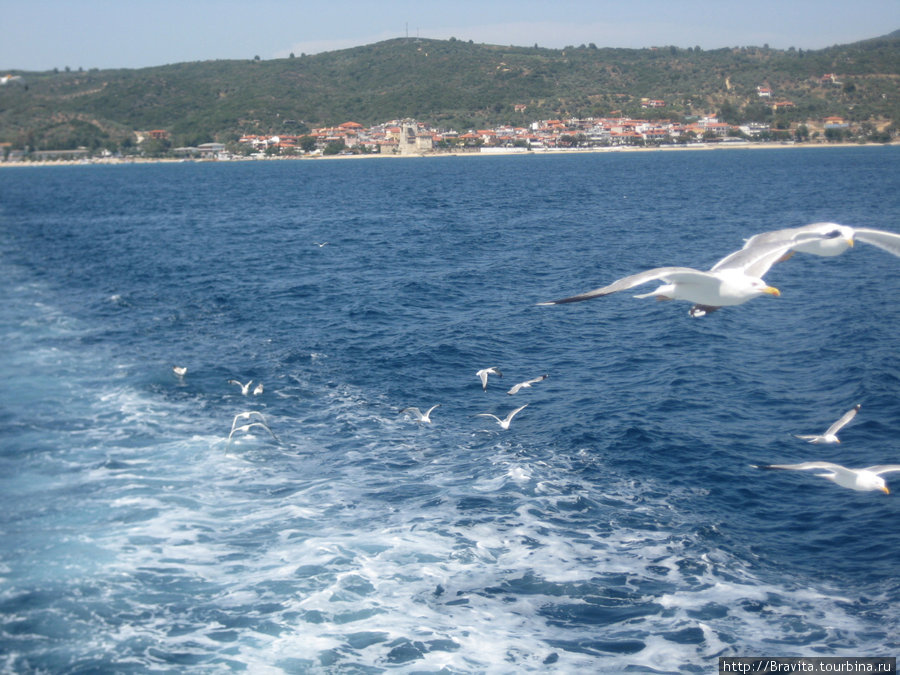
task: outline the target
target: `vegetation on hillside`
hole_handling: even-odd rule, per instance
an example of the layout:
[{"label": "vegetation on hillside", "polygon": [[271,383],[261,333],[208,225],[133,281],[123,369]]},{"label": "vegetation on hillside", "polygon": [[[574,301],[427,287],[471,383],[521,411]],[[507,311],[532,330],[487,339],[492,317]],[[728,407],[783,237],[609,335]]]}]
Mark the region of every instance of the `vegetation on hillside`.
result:
[{"label": "vegetation on hillside", "polygon": [[[58,149],[79,147],[121,149],[134,143],[134,130],[165,129],[174,145],[195,145],[210,141],[230,142],[246,133],[306,133],[312,128],[352,120],[367,125],[407,117],[462,131],[497,124],[520,125],[536,119],[621,115],[678,119],[714,113],[729,122],[761,121],[780,128],[833,115],[876,129],[895,129],[900,121],[900,35],[900,30],[880,38],[813,51],[742,47],[706,51],[694,48],[606,49],[592,44],[553,49],[475,44],[458,40],[396,39],[345,50],[273,60],[215,61],[184,63],[133,70],[70,70],[35,73],[18,71],[25,84],[0,88],[0,140],[17,148]],[[642,109],[643,97],[666,101],[664,108]],[[761,100],[756,89],[761,85],[772,89],[772,100]],[[773,101],[790,101],[793,105],[773,112]],[[821,79],[832,73],[835,81]]]}]

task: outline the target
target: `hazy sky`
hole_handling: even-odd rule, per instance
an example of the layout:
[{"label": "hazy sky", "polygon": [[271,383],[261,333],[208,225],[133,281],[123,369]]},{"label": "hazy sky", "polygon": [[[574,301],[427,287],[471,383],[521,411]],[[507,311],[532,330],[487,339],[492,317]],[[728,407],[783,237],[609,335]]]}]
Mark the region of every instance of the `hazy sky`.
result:
[{"label": "hazy sky", "polygon": [[453,37],[487,43],[559,48],[593,42],[599,47],[699,46],[705,49],[738,46],[815,49],[884,35],[900,28],[900,0],[707,0],[699,3],[693,0],[544,0],[387,0],[380,2],[353,0],[4,0],[0,5],[0,71],[123,67],[132,68],[211,59],[274,58],[357,46],[406,35],[442,39]]}]

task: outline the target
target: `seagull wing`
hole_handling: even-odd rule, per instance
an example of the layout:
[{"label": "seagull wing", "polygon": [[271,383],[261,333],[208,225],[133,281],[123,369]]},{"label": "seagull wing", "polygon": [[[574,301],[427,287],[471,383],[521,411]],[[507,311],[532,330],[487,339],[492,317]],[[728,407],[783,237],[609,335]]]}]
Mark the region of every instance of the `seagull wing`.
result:
[{"label": "seagull wing", "polygon": [[661,267],[648,270],[622,278],[607,286],[578,295],[556,300],[538,303],[540,305],[551,305],[582,301],[611,294],[617,292],[629,289],[650,281],[657,280],[671,281],[676,280],[685,280],[698,274],[708,278],[709,274],[692,268],[682,267]]},{"label": "seagull wing", "polygon": [[820,237],[824,237],[837,231],[837,224],[828,222],[821,222],[804,226],[784,229],[766,232],[755,235],[747,239],[744,246],[744,249],[777,242],[788,241],[798,242],[806,239]]},{"label": "seagull wing", "polygon": [[824,440],[824,435],[806,435],[794,434],[795,437],[799,439],[805,440],[811,443],[818,443]]},{"label": "seagull wing", "polygon": [[482,414],[477,414],[474,416],[490,417],[494,419],[499,423],[503,423],[501,419],[495,415],[488,413],[480,413]]},{"label": "seagull wing", "polygon": [[526,404],[514,410],[508,414],[504,421],[509,424],[515,415],[529,405]]},{"label": "seagull wing", "polygon": [[428,417],[431,413],[432,411],[438,407],[440,407],[441,404],[436,404],[429,408],[428,410],[425,414],[425,417]]},{"label": "seagull wing", "polygon": [[855,417],[860,408],[860,404],[856,406],[843,415],[840,419],[835,422],[829,427],[825,433],[825,435],[835,434]]},{"label": "seagull wing", "polygon": [[767,241],[761,240],[751,246],[752,237],[743,248],[730,254],[716,263],[709,271],[716,272],[727,270],[739,270],[748,276],[762,278],[771,267],[775,263],[798,243],[792,239]]},{"label": "seagull wing", "polygon": [[865,243],[871,244],[889,252],[896,256],[900,256],[900,235],[890,232],[879,230],[864,228],[854,228],[854,238]]},{"label": "seagull wing", "polygon": [[828,462],[820,461],[812,461],[796,464],[772,465],[761,466],[758,468],[767,469],[798,470],[806,470],[821,469],[837,473],[848,472],[849,470],[840,465]]},{"label": "seagull wing", "polygon": [[865,468],[865,470],[878,475],[885,473],[896,472],[900,471],[900,465],[896,464],[890,465],[877,465]]},{"label": "seagull wing", "polygon": [[417,417],[422,417],[421,411],[416,407],[407,407],[400,410],[399,413],[409,412],[413,413]]}]

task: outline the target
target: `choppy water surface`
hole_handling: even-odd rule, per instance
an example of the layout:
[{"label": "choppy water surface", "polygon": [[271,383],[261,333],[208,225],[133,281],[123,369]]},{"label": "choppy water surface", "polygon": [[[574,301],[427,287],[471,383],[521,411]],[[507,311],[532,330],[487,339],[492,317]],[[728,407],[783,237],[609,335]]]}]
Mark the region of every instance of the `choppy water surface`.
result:
[{"label": "choppy water surface", "polygon": [[[630,292],[569,306],[538,307],[537,302],[585,291],[646,267],[675,264],[707,268],[753,233],[823,220],[900,231],[900,152],[896,148],[592,154],[588,155],[11,169],[0,174],[0,265],[7,290],[0,311],[0,403],[0,668],[10,672],[678,672],[709,672],[720,655],[896,655],[899,649],[900,496],[846,491],[808,473],[759,472],[752,464],[826,459],[856,467],[900,462],[899,259],[863,243],[835,260],[798,255],[766,276],[783,294],[692,320],[685,304],[633,299]],[[810,446],[790,434],[820,432],[856,402],[863,408],[835,446]],[[277,440],[260,426],[229,436],[236,412],[262,411]],[[419,425],[398,410],[437,404],[432,425]],[[507,431],[477,413],[505,414],[526,403]],[[263,395],[244,397],[230,379],[263,381]],[[490,365],[503,371],[483,392],[474,371]],[[509,397],[509,386],[545,373],[549,379]]]}]

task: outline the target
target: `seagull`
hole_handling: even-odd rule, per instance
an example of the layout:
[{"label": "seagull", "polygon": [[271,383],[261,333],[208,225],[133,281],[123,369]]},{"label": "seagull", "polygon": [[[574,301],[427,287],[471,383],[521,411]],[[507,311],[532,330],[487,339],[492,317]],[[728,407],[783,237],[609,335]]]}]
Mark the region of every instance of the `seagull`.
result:
[{"label": "seagull", "polygon": [[545,374],[541,376],[527,381],[516,384],[506,394],[512,395],[516,394],[520,389],[525,388],[530,388],[534,384],[542,381],[549,376]]},{"label": "seagull", "polygon": [[14,82],[22,80],[22,77],[17,75],[8,74],[0,77],[0,85],[5,85],[10,82]]},{"label": "seagull", "polygon": [[810,443],[841,443],[836,434],[856,416],[861,406],[857,404],[829,427],[822,435],[803,435],[795,434],[795,437],[806,440]]},{"label": "seagull", "polygon": [[245,396],[249,394],[250,387],[253,381],[251,380],[244,384],[239,381],[231,378],[228,382],[230,384],[235,384],[241,388],[241,394]]},{"label": "seagull", "polygon": [[504,419],[501,419],[495,415],[488,413],[483,413],[475,415],[476,416],[491,417],[496,420],[503,430],[508,430],[513,417],[527,406],[529,404],[525,404],[509,413]]},{"label": "seagull", "polygon": [[245,432],[254,427],[264,427],[280,445],[280,440],[264,422],[252,422],[233,428],[229,434],[227,444],[230,445],[233,435],[237,432]]},{"label": "seagull", "polygon": [[314,242],[314,244],[321,248],[327,245],[330,242],[324,242],[318,243],[320,242]]},{"label": "seagull", "polygon": [[[798,244],[792,240],[779,240],[770,242],[763,242],[735,251],[719,261],[707,272],[685,267],[665,267],[655,268],[619,279],[611,284],[582,294],[553,301],[537,303],[541,305],[553,305],[581,301],[603,296],[632,288],[650,281],[659,280],[665,282],[654,291],[634,296],[640,298],[655,296],[659,300],[685,300],[695,303],[690,312],[693,317],[703,316],[721,307],[739,305],[764,294],[779,296],[780,290],[766,284],[762,277],[782,256]],[[810,238],[822,236],[810,233]]]},{"label": "seagull", "polygon": [[407,407],[399,411],[399,413],[410,412],[417,422],[424,423],[433,423],[429,416],[435,408],[440,407],[441,404],[435,404],[423,414],[418,408],[413,406]]},{"label": "seagull", "polygon": [[[261,382],[257,384],[257,386],[253,389],[252,394],[255,396],[260,395],[264,392],[263,383]],[[249,382],[248,385],[249,387]]]},{"label": "seagull", "polygon": [[880,474],[900,471],[900,464],[886,465],[876,465],[861,469],[850,469],[837,464],[821,461],[811,461],[797,464],[755,466],[762,469],[805,470],[821,469],[827,473],[817,473],[816,475],[831,480],[839,486],[859,491],[874,491],[879,490],[890,495],[889,490]]},{"label": "seagull", "polygon": [[179,379],[183,378],[187,371],[187,367],[179,366],[173,366],[173,372]]},{"label": "seagull", "polygon": [[233,433],[238,426],[238,420],[248,420],[255,418],[265,424],[266,424],[266,420],[262,413],[258,411],[251,410],[239,413],[234,416],[231,430]]},{"label": "seagull", "polygon": [[881,230],[866,228],[855,228],[830,222],[819,222],[804,226],[773,231],[755,235],[746,241],[745,248],[778,241],[795,241],[794,251],[802,252],[824,257],[834,257],[840,255],[854,245],[856,240],[876,246],[896,256],[900,256],[900,234]]},{"label": "seagull", "polygon": [[480,379],[482,384],[483,390],[487,391],[486,390],[488,381],[488,376],[491,374],[499,376],[497,377],[502,377],[502,373],[498,368],[494,367],[489,368],[483,369],[477,371],[476,374]]}]

